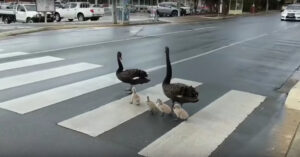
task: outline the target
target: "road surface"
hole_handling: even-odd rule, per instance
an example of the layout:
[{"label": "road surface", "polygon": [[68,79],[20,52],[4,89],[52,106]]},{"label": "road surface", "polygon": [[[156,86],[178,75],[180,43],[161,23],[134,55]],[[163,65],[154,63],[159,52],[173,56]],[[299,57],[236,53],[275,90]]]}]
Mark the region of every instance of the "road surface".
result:
[{"label": "road surface", "polygon": [[[140,26],[49,31],[11,37],[0,41],[0,156],[126,156],[171,156],[181,156],[181,154],[203,156],[237,156],[284,156],[291,141],[292,130],[286,133],[285,140],[278,142],[278,137],[285,136],[275,129],[283,124],[286,114],[284,103],[286,95],[277,91],[299,66],[300,23],[279,21],[279,13],[266,15],[245,17],[195,23]],[[124,68],[139,68],[148,70],[152,82],[135,87],[142,97],[149,95],[154,102],[159,96],[168,104],[172,103],[162,94],[160,85],[165,75],[165,61],[164,50],[165,46],[170,47],[170,55],[173,66],[173,76],[178,81],[196,86],[199,93],[199,102],[194,104],[185,104],[184,107],[192,117],[186,122],[174,121],[174,117],[157,115],[152,116],[145,105],[135,106],[129,104],[129,98],[124,90],[129,86],[119,82],[114,75],[117,68],[116,53],[122,51]]]}]

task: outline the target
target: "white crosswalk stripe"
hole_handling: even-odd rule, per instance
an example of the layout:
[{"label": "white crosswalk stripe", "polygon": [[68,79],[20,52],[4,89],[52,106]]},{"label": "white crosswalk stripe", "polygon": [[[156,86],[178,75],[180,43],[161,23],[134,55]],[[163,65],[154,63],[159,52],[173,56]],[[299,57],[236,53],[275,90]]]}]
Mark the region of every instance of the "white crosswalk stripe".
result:
[{"label": "white crosswalk stripe", "polygon": [[[21,52],[10,52],[12,53],[8,53],[0,54],[0,59],[12,57],[20,56],[28,54],[29,53]],[[1,49],[0,51],[1,53]]]},{"label": "white crosswalk stripe", "polygon": [[45,57],[40,57],[28,59],[21,60],[4,63],[1,63],[0,66],[0,71],[11,70],[9,69],[21,68],[36,65],[48,63],[58,61],[60,61],[64,59],[60,58],[49,56],[43,56]]},{"label": "white crosswalk stripe", "polygon": [[159,157],[164,156],[168,157],[175,156],[185,156],[190,157],[194,156],[201,157],[208,157],[231,133],[236,129],[239,124],[245,120],[250,113],[264,101],[265,97],[263,96],[253,94],[239,91],[232,90],[210,104],[206,107],[195,114],[187,121],[180,124],[168,132],[140,151],[138,154],[149,157]]},{"label": "white crosswalk stripe", "polygon": [[120,83],[120,81],[116,78],[115,73],[110,73],[112,74],[109,74],[94,78],[70,84],[47,90],[37,93],[18,98],[14,99],[4,102],[0,103],[0,108],[15,112],[20,114],[24,114],[30,112],[61,102],[84,94],[104,88],[115,84]]},{"label": "white crosswalk stripe", "polygon": [[[99,135],[137,116],[143,113],[148,110],[148,106],[143,103],[139,106],[133,105],[129,103],[131,96],[127,96],[119,100],[109,103],[96,109],[85,113],[64,121],[58,123],[58,125],[77,131],[81,132],[94,137]],[[161,84],[157,85],[146,89],[138,93],[143,101],[145,101],[147,96],[153,99],[161,98],[163,102],[169,100],[163,93]],[[180,79],[173,79],[172,82],[179,82],[187,84],[194,86],[198,86],[202,83]]]},{"label": "white crosswalk stripe", "polygon": [[20,75],[3,78],[0,79],[0,85],[1,83],[0,90],[1,90],[19,86],[44,80],[67,75],[92,69],[97,68],[102,66],[93,64],[86,63],[76,63],[78,64],[74,64],[45,70],[37,71]]}]

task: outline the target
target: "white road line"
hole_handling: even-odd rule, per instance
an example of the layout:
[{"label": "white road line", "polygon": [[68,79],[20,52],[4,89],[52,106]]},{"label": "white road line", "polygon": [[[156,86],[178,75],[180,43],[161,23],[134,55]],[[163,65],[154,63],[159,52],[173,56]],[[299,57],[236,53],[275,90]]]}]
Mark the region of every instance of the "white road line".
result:
[{"label": "white road line", "polygon": [[300,82],[298,82],[290,91],[286,100],[286,107],[290,109],[300,110]]},{"label": "white road line", "polygon": [[[209,51],[202,53],[201,54],[190,57],[175,61],[171,63],[173,65],[187,61],[197,58],[205,56],[210,54],[215,53],[220,50],[233,46],[249,41],[263,37],[269,35],[267,34],[263,34],[255,37],[250,38],[237,42],[229,44],[230,45],[223,46],[219,48]],[[149,72],[157,70],[165,67],[165,65],[162,65],[158,66],[151,68],[147,70]]]},{"label": "white road line", "polygon": [[63,60],[64,59],[50,56],[43,56],[45,57],[40,57],[28,59],[15,61],[11,62],[3,63],[0,64],[0,71],[3,71],[11,69],[26,67],[35,65],[47,63]]},{"label": "white road line", "polygon": [[300,47],[299,44],[300,43],[295,44],[287,43],[275,43],[275,45],[279,45],[293,47]]},{"label": "white road line", "polygon": [[[148,108],[144,101],[146,101],[146,96],[149,96],[152,100],[156,101],[157,98],[161,98],[163,102],[169,100],[163,93],[161,84],[157,85],[149,88],[137,93],[140,95],[143,102],[141,105],[137,106],[129,103],[131,95],[116,101],[112,102],[93,110],[74,117],[70,119],[61,122],[57,124],[59,125],[88,135],[95,137],[105,132],[110,130],[119,125],[147,111]],[[202,83],[180,79],[173,79],[172,82],[179,82],[188,84],[194,86],[198,86]]]},{"label": "white road line", "polygon": [[0,52],[4,51],[2,50],[4,49],[0,49]]},{"label": "white road line", "polygon": [[115,73],[110,73],[112,74],[109,74],[94,78],[59,87],[47,90],[37,93],[18,98],[14,99],[4,102],[0,103],[0,108],[15,112],[21,114],[29,113],[30,112],[61,102],[81,95],[94,91],[110,86],[121,82],[116,78]]},{"label": "white road line", "polygon": [[166,35],[175,34],[189,32],[197,31],[205,29],[215,28],[217,27],[203,27],[201,28],[192,29],[188,30],[184,30],[180,31],[172,32],[163,33],[155,35],[150,35],[144,37],[157,37]]},{"label": "white road line", "polygon": [[76,63],[78,64],[74,64],[60,67],[49,69],[19,75],[15,76],[8,77],[0,79],[0,85],[1,83],[0,90],[1,90],[19,86],[44,80],[50,79],[75,73],[96,68],[101,67],[101,65],[98,65],[86,63]]},{"label": "white road line", "polygon": [[159,157],[163,156],[168,157],[181,156],[190,157],[194,156],[201,157],[208,157],[230,134],[237,128],[239,124],[245,120],[250,113],[264,101],[265,97],[263,96],[253,94],[239,91],[232,90],[210,104],[209,105],[192,116],[185,122],[183,122],[168,132],[140,151],[138,154],[149,157]]},{"label": "white road line", "polygon": [[201,27],[203,28],[199,28],[188,30],[179,31],[164,33],[153,35],[144,36],[140,37],[136,37],[124,39],[115,40],[100,42],[92,44],[79,45],[77,46],[67,47],[55,49],[48,50],[35,52],[33,53],[43,53],[57,51],[65,50],[70,49],[85,47],[99,45],[112,43],[128,41],[135,40],[137,40],[152,37],[158,37],[166,35],[176,34],[181,33],[195,31],[197,31],[205,29],[216,28],[214,27]]},{"label": "white road line", "polygon": [[21,52],[10,52],[12,53],[8,53],[0,54],[0,59],[12,57],[20,56],[28,54],[29,53]]}]

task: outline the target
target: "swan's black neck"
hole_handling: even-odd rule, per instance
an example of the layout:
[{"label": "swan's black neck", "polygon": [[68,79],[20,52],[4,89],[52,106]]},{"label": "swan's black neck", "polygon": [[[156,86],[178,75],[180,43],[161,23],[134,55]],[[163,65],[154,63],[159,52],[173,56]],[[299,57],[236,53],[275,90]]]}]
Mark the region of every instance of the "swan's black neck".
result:
[{"label": "swan's black neck", "polygon": [[118,57],[117,61],[118,59],[118,64],[119,68],[118,68],[117,72],[122,72],[123,71],[123,67],[120,57]]},{"label": "swan's black neck", "polygon": [[172,69],[169,56],[169,50],[170,49],[166,48],[166,74],[165,78],[163,82],[163,84],[170,84],[172,76]]}]

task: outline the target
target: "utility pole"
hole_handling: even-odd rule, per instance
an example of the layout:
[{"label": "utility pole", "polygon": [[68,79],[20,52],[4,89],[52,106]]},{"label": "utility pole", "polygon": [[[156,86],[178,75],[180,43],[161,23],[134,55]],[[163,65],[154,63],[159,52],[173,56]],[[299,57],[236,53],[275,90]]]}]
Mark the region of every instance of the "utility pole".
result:
[{"label": "utility pole", "polygon": [[113,24],[117,24],[117,20],[116,11],[116,0],[112,0],[112,14],[113,20]]},{"label": "utility pole", "polygon": [[266,12],[268,12],[269,8],[269,0],[266,0]]}]

